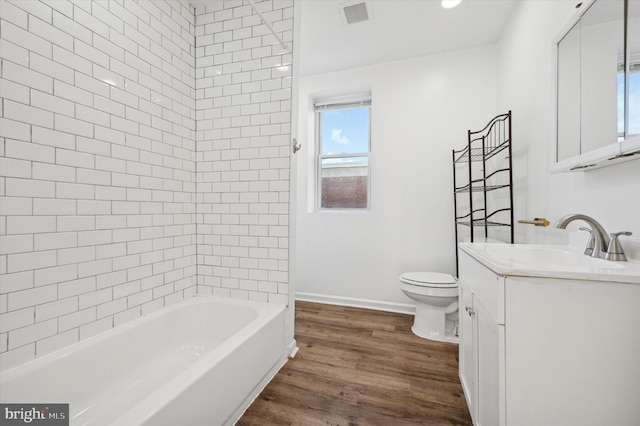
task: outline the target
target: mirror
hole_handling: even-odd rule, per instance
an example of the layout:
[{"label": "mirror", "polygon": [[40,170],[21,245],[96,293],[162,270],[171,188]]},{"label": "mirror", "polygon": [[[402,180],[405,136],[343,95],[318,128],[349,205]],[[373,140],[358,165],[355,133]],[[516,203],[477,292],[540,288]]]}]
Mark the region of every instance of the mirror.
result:
[{"label": "mirror", "polygon": [[557,42],[556,95],[556,141],[555,162],[568,164],[567,169],[582,169],[596,164],[580,165],[580,160],[588,159],[587,163],[593,163],[596,157],[623,157],[625,144],[620,143],[640,134],[640,0],[594,0],[583,4],[568,30],[564,32]]},{"label": "mirror", "polygon": [[628,80],[627,84],[628,88],[627,117],[626,121],[627,125],[626,134],[630,137],[640,137],[640,0],[628,0],[627,19],[627,30],[628,70],[627,72]]}]

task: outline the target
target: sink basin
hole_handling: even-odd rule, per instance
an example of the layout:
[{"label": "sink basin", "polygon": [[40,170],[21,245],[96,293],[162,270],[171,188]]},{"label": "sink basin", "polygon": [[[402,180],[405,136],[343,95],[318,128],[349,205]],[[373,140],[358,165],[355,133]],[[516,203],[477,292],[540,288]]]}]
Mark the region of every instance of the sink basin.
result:
[{"label": "sink basin", "polygon": [[495,245],[487,245],[484,249],[485,254],[498,262],[513,265],[521,264],[556,269],[560,268],[567,269],[619,269],[624,267],[620,263],[592,257],[562,247],[550,246],[493,244]]},{"label": "sink basin", "polygon": [[567,246],[515,244],[484,243],[461,243],[460,248],[500,275],[525,276],[548,277],[635,283],[640,283],[640,263],[636,261],[618,262],[595,258],[586,255]]}]

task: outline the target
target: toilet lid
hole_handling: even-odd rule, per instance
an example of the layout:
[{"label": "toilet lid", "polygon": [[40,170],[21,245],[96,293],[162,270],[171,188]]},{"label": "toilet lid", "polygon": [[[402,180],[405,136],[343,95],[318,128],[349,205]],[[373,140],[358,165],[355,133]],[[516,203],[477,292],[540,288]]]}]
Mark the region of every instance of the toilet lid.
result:
[{"label": "toilet lid", "polygon": [[400,277],[401,281],[414,285],[420,286],[437,287],[457,287],[457,280],[449,274],[432,272],[409,272],[401,275]]}]

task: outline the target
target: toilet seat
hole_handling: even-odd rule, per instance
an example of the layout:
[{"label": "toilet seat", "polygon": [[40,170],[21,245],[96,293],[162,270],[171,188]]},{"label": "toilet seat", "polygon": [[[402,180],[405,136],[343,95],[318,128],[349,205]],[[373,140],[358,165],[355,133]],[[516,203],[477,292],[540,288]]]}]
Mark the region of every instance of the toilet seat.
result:
[{"label": "toilet seat", "polygon": [[449,274],[432,272],[409,272],[401,275],[399,280],[407,284],[423,287],[448,288],[457,288],[458,286],[457,280]]}]

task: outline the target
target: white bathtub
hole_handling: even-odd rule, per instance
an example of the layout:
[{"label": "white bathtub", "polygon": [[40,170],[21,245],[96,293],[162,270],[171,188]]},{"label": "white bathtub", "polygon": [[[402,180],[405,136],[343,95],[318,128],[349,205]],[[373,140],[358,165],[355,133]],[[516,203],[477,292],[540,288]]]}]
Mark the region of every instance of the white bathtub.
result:
[{"label": "white bathtub", "polygon": [[208,297],[196,297],[156,312],[27,363],[0,373],[0,403],[69,403],[71,425],[122,426],[147,425],[225,425],[234,423],[286,360],[284,329],[285,325],[285,310],[283,306]]}]

